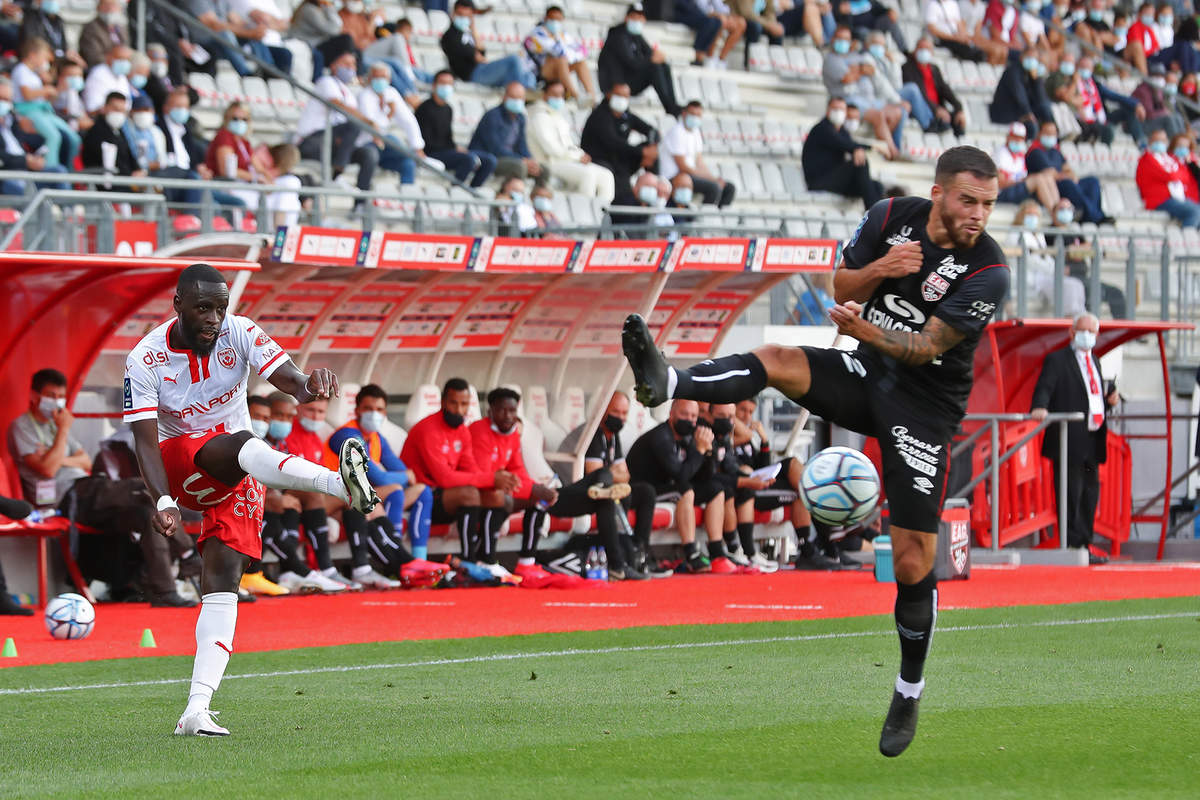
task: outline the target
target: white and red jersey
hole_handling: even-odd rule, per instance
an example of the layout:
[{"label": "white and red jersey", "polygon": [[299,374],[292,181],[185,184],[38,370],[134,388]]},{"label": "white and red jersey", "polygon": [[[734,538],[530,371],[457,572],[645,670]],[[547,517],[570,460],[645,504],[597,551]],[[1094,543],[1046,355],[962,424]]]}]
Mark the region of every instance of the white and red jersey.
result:
[{"label": "white and red jersey", "polygon": [[199,357],[190,350],[174,350],[169,343],[170,329],[179,322],[174,319],[157,327],[143,338],[131,352],[126,361],[123,398],[124,422],[157,418],[159,441],[216,430],[231,432],[251,429],[246,397],[250,369],[264,380],[290,359],[280,346],[251,319],[230,314],[226,315],[211,354]]}]

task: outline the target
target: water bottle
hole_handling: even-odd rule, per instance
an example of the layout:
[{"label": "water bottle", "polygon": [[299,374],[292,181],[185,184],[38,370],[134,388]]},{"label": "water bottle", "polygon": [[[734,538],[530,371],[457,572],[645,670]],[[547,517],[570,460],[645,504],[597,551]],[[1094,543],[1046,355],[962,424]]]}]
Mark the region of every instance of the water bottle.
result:
[{"label": "water bottle", "polygon": [[584,577],[590,580],[597,579],[599,566],[597,548],[593,546],[589,549],[584,569]]},{"label": "water bottle", "polygon": [[609,576],[608,573],[608,564],[605,547],[601,546],[598,552],[598,563],[597,578],[600,580],[607,581]]},{"label": "water bottle", "polygon": [[875,559],[874,568],[875,579],[879,582],[895,582],[892,547],[890,536],[882,535],[877,537],[873,540]]},{"label": "water bottle", "polygon": [[30,523],[40,523],[46,521],[59,515],[57,509],[51,508],[42,510],[34,509],[23,521]]}]

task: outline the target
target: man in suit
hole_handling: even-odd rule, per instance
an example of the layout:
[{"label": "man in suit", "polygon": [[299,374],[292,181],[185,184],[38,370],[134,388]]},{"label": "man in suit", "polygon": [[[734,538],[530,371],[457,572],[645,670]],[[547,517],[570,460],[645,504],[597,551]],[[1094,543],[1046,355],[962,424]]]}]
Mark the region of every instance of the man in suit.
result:
[{"label": "man in suit", "polygon": [[130,38],[120,0],[100,0],[97,6],[97,16],[82,28],[79,38],[78,52],[90,68],[104,62],[110,49],[117,45],[130,45]]},{"label": "man in suit", "polygon": [[801,160],[807,189],[814,191],[828,191],[847,197],[860,197],[868,211],[883,195],[883,185],[871,178],[867,157],[868,147],[856,141],[852,136],[858,125],[858,109],[851,109],[843,98],[830,96],[825,117],[810,129],[802,150]]},{"label": "man in suit", "polygon": [[[1043,420],[1049,412],[1084,412],[1085,421],[1067,423],[1066,496],[1058,496],[1058,504],[1066,503],[1067,539],[1069,547],[1088,548],[1092,542],[1094,519],[1100,491],[1098,469],[1106,459],[1106,410],[1117,402],[1115,385],[1105,394],[1099,363],[1092,351],[1099,328],[1098,319],[1088,312],[1075,317],[1070,347],[1051,352],[1045,359],[1033,394],[1031,416],[1036,420]],[[1056,495],[1060,487],[1059,438],[1059,424],[1053,424],[1044,431],[1042,454],[1054,462]],[[1107,559],[1089,552],[1089,564],[1105,563]]]},{"label": "man in suit", "polygon": [[923,37],[919,40],[916,48],[901,68],[902,84],[914,84],[935,114],[935,122],[928,130],[940,132],[951,128],[957,137],[964,136],[966,119],[963,105],[945,80],[939,67],[933,61],[933,42],[927,37]]}]

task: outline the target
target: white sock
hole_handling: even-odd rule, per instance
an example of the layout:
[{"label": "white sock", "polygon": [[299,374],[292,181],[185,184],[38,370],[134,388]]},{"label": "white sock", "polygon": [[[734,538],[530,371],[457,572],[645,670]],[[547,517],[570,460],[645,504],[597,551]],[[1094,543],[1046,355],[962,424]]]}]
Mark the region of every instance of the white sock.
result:
[{"label": "white sock", "polygon": [[352,574],[354,578],[364,577],[368,575],[372,572],[372,567],[369,565],[362,565],[364,566],[353,567]]},{"label": "white sock", "polygon": [[536,563],[536,559],[533,557],[529,557],[525,558],[518,558],[518,564],[526,566],[533,565]]},{"label": "white sock", "polygon": [[333,578],[339,574],[336,567],[331,567],[322,571],[322,574],[327,577]]},{"label": "white sock", "polygon": [[203,595],[200,613],[196,625],[196,637],[197,647],[187,707],[184,715],[208,709],[212,696],[219,686],[231,654],[237,615],[237,594],[232,592],[216,592]]},{"label": "white sock", "polygon": [[895,688],[903,697],[911,699],[919,699],[925,686],[925,680],[923,679],[917,683],[911,683],[904,680],[898,676],[896,682]]},{"label": "white sock", "polygon": [[268,487],[280,490],[314,491],[329,495],[347,502],[350,499],[340,474],[296,456],[283,454],[273,449],[263,441],[256,438],[246,442],[238,453],[238,462],[242,469]]},{"label": "white sock", "polygon": [[667,388],[667,399],[673,399],[675,390],[677,386],[678,378],[676,370],[672,367],[668,367]]}]

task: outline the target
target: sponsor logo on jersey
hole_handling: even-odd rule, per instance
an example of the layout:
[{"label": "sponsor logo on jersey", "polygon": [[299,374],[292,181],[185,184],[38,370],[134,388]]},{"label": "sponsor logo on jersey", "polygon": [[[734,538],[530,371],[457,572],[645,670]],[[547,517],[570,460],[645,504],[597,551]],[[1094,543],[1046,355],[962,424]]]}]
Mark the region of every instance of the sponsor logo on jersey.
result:
[{"label": "sponsor logo on jersey", "polygon": [[142,358],[143,363],[152,367],[169,363],[169,355],[163,351],[147,351]]},{"label": "sponsor logo on jersey", "polygon": [[941,261],[936,273],[952,280],[962,275],[968,269],[967,265],[955,263],[952,255],[948,255]]},{"label": "sponsor logo on jersey", "polygon": [[462,450],[462,442],[459,440],[455,440],[453,443],[453,448],[456,453],[460,453]]},{"label": "sponsor logo on jersey", "polygon": [[130,411],[133,409],[133,402],[131,382],[130,377],[125,377],[123,380],[123,410]]},{"label": "sponsor logo on jersey", "polygon": [[932,271],[926,278],[921,287],[921,293],[924,300],[928,302],[935,302],[941,299],[949,288],[949,281],[937,273]]},{"label": "sponsor logo on jersey", "polygon": [[973,302],[971,306],[968,310],[968,314],[976,319],[985,321],[991,317],[996,307],[996,303],[986,301],[978,300]]},{"label": "sponsor logo on jersey", "polygon": [[937,472],[942,445],[934,445],[919,439],[911,435],[906,427],[898,425],[891,429],[895,448],[907,465],[915,471],[927,476],[934,477]]},{"label": "sponsor logo on jersey", "polygon": [[918,476],[913,478],[913,488],[914,490],[926,495],[931,495],[933,486],[933,483],[927,478],[923,476]]},{"label": "sponsor logo on jersey", "polygon": [[886,244],[893,246],[900,245],[913,241],[910,237],[913,231],[912,226],[904,225],[897,232],[892,234],[885,240]]},{"label": "sponsor logo on jersey", "polygon": [[865,315],[867,321],[885,330],[898,330],[914,332],[920,328],[926,321],[925,313],[900,295],[890,293],[881,297],[881,307],[872,302]]},{"label": "sponsor logo on jersey", "polygon": [[236,363],[236,356],[235,351],[231,348],[225,348],[217,353],[217,361],[223,366],[228,369],[232,369]]},{"label": "sponsor logo on jersey", "polygon": [[197,401],[193,402],[181,410],[163,409],[169,415],[181,420],[194,416],[211,412],[235,398],[241,389],[243,384],[240,380],[237,385],[222,394],[207,401]]},{"label": "sponsor logo on jersey", "polygon": [[270,336],[265,333],[260,331],[254,342],[254,347],[261,347],[272,341]]}]

